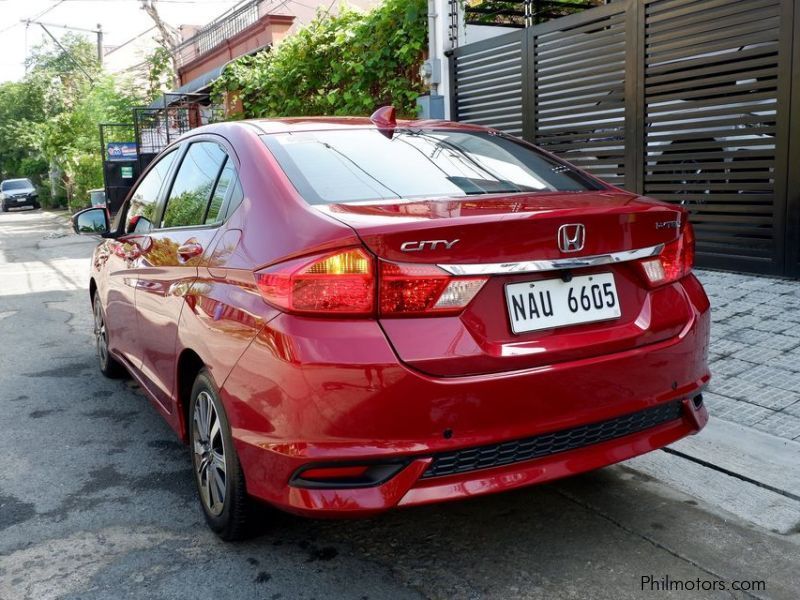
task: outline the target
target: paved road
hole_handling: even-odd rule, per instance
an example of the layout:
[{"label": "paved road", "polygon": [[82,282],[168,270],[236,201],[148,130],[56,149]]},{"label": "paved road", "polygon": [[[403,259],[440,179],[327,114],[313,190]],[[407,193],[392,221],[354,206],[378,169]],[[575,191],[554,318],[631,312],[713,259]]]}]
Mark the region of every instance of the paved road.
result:
[{"label": "paved road", "polygon": [[[0,581],[0,600],[170,598],[263,599],[544,598],[796,598],[800,585],[800,528],[785,536],[766,531],[621,465],[563,482],[466,502],[400,511],[376,519],[357,521],[311,521],[265,513],[260,535],[245,544],[225,545],[206,530],[195,498],[187,452],[131,382],[105,380],[95,368],[86,280],[91,243],[68,234],[56,216],[36,211],[0,214]],[[692,581],[765,580],[767,589],[751,593],[709,592],[663,593],[640,589],[642,576]]]}]

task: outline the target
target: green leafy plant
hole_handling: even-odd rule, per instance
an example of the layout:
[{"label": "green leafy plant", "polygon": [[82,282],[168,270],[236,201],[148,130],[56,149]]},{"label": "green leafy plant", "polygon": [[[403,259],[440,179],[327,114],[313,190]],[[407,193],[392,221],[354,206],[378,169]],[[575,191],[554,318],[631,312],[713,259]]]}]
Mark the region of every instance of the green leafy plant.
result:
[{"label": "green leafy plant", "polygon": [[[68,52],[52,44],[46,44],[33,50],[27,62],[28,72],[24,80],[0,84],[0,138],[6,142],[0,145],[0,178],[15,177],[29,177],[37,185],[42,205],[46,207],[68,206],[74,210],[89,204],[87,190],[102,185],[102,153],[99,142],[98,123],[130,121],[130,108],[145,101],[146,95],[130,82],[119,81],[104,73],[97,62],[95,46],[79,36],[68,34],[60,41]],[[51,194],[50,172],[55,174],[54,194]]]},{"label": "green leafy plant", "polygon": [[218,98],[227,93],[242,102],[243,114],[233,116],[256,117],[326,115],[368,115],[377,107],[391,104],[404,116],[414,115],[416,98],[425,90],[418,73],[427,45],[426,0],[387,0],[368,14],[345,8],[336,15],[320,12],[308,26],[287,38],[272,50],[236,60],[228,66],[213,89]]}]

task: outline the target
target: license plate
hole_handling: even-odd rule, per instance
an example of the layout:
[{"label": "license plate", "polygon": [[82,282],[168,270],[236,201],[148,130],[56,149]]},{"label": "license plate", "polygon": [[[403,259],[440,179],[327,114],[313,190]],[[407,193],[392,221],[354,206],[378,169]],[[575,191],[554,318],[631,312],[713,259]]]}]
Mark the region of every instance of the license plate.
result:
[{"label": "license plate", "polygon": [[516,334],[539,330],[619,318],[621,314],[613,273],[602,273],[593,275],[573,277],[569,282],[557,279],[510,284],[505,287],[506,298],[512,331]]}]

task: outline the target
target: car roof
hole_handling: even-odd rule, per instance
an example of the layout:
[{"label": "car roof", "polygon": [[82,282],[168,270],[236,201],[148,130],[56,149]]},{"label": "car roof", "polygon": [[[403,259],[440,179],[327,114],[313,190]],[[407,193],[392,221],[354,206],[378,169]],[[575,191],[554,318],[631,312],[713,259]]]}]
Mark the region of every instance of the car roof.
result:
[{"label": "car roof", "polygon": [[[378,129],[377,125],[367,117],[298,117],[296,118],[262,119],[249,120],[244,122],[261,129],[264,133],[277,133],[297,131],[331,130],[346,129]],[[407,120],[399,119],[396,123],[396,128],[439,128],[473,130],[486,130],[482,127],[468,124],[437,120]]]},{"label": "car roof", "polygon": [[[189,131],[186,137],[202,133],[210,133],[219,132],[231,127],[245,128],[260,134],[268,134],[309,131],[359,129],[379,129],[368,117],[291,117],[289,118],[259,119],[252,119],[240,121],[230,121],[208,125]],[[470,131],[489,131],[489,129],[477,125],[438,120],[397,120],[396,127],[401,129],[406,128],[428,128],[451,129]]]},{"label": "car roof", "polygon": [[6,179],[1,181],[0,184],[4,183],[15,182],[22,182],[33,183],[27,178],[17,178],[13,179]]}]

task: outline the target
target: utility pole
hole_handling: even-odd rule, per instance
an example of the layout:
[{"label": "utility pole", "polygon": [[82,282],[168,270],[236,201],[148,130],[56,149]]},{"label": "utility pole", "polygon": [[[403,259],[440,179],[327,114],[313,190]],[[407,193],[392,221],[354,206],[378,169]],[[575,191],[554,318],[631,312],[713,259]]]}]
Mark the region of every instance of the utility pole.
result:
[{"label": "utility pole", "polygon": [[97,38],[97,50],[98,62],[101,68],[103,65],[103,58],[104,54],[103,43],[103,34],[102,25],[98,23],[96,32]]},{"label": "utility pole", "polygon": [[162,47],[169,53],[170,61],[172,68],[173,82],[177,88],[180,84],[179,65],[179,59],[178,52],[181,42],[180,36],[176,30],[162,19],[158,11],[157,0],[140,0],[141,4],[141,9],[144,10],[151,19],[159,32]]}]

